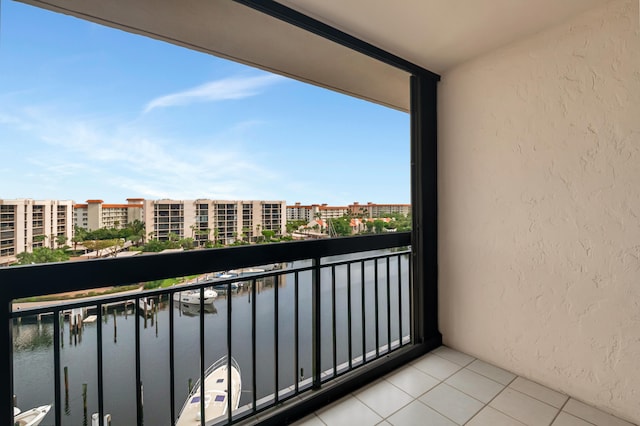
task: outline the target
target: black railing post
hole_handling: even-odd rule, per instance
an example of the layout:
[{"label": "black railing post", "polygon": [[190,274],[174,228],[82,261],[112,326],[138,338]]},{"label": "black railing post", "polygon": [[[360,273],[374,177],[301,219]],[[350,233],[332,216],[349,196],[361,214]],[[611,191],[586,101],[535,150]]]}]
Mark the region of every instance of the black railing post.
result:
[{"label": "black railing post", "polygon": [[277,404],[279,401],[279,305],[278,284],[278,280],[274,279],[274,347],[274,387],[275,403]]},{"label": "black railing post", "polygon": [[[232,346],[232,295],[231,280],[226,284],[227,288],[226,294],[227,302],[227,396],[226,400],[228,419],[228,424],[231,424],[232,420],[232,370],[233,349]],[[201,396],[205,394],[204,383],[204,379],[202,379],[201,390]],[[201,312],[201,316],[204,320],[204,306]],[[204,300],[204,294],[202,294],[201,299],[202,303]],[[200,400],[204,400],[203,396]],[[206,419],[203,414],[203,419]],[[204,289],[202,289],[203,293]],[[204,321],[203,326],[204,328]]]},{"label": "black railing post", "polygon": [[[205,332],[204,309],[204,289],[200,288],[199,313],[199,359],[200,367],[199,384],[200,388],[199,392],[200,400],[200,418],[205,420],[206,424],[205,409],[205,373],[206,369],[205,360]],[[227,331],[230,325],[227,324]],[[228,293],[226,297],[229,297]]]},{"label": "black railing post", "polygon": [[347,324],[348,346],[348,367],[350,371],[353,366],[353,359],[352,336],[352,313],[351,291],[352,291],[351,284],[351,263],[347,263]]},{"label": "black railing post", "polygon": [[336,310],[336,287],[335,266],[331,266],[331,283],[332,315],[332,351],[333,373],[333,377],[337,377],[337,333]]},{"label": "black railing post", "polygon": [[[139,296],[135,298],[136,305],[134,310],[135,314],[135,318],[134,322],[135,326],[135,367],[136,389],[136,402],[137,424],[139,426],[143,425],[143,392],[141,376],[141,358],[140,351],[141,347],[140,340],[141,339],[140,332],[140,314],[141,310],[140,301],[141,300]],[[142,315],[147,315],[144,311]]]},{"label": "black railing post", "polygon": [[380,355],[379,348],[380,347],[379,342],[379,293],[378,282],[379,278],[378,273],[378,261],[374,259],[374,305],[375,309],[374,313],[375,331],[375,354],[376,358]]},{"label": "black railing post", "polygon": [[169,353],[170,357],[169,359],[170,387],[169,391],[170,393],[170,408],[171,424],[175,424],[176,417],[175,406],[175,349],[174,318],[174,298],[175,292],[171,292],[168,294],[169,310],[169,347],[170,349]]},{"label": "black railing post", "polygon": [[[58,425],[62,424],[61,381],[61,364],[60,366],[61,358],[60,354],[61,344],[61,317],[62,313],[57,308],[54,312],[53,335],[54,341],[53,339],[54,348],[53,352],[54,358],[54,399],[55,403],[54,410],[55,424]],[[62,326],[64,326],[64,321],[62,321]]]},{"label": "black railing post", "polygon": [[2,416],[6,420],[0,422],[0,424],[5,424],[9,425],[13,424],[13,340],[12,336],[13,320],[10,315],[12,307],[12,301],[9,300],[2,304],[2,309],[0,313],[4,318],[8,318],[7,328],[6,326],[1,333],[2,341],[4,341],[7,349],[6,351],[0,351],[0,357],[2,357],[2,362],[5,367],[6,386],[2,388],[4,390],[3,395],[3,400],[5,400],[5,407]]},{"label": "black railing post", "polygon": [[390,259],[388,256],[386,259],[386,306],[387,328],[387,353],[391,352],[391,302],[390,279]]},{"label": "black railing post", "polygon": [[319,389],[321,386],[321,293],[320,289],[321,279],[320,258],[314,258],[313,261],[312,295],[312,319],[313,323],[312,328],[312,336],[313,342],[312,357],[313,389]]},{"label": "black railing post", "polygon": [[98,403],[99,426],[104,426],[104,397],[103,362],[103,306],[100,302],[97,305],[97,328],[96,332],[97,348],[97,381]]},{"label": "black railing post", "polygon": [[257,372],[256,374],[257,364],[256,341],[257,337],[256,326],[257,319],[256,317],[257,313],[256,309],[257,299],[257,291],[256,287],[257,283],[256,279],[251,280],[251,325],[251,337],[252,359],[252,405],[254,414],[257,410]]},{"label": "black railing post", "polygon": [[361,327],[362,335],[361,333],[362,341],[361,343],[362,347],[362,364],[364,365],[366,362],[366,307],[365,272],[365,260],[363,260],[359,263],[361,263],[361,311]]}]

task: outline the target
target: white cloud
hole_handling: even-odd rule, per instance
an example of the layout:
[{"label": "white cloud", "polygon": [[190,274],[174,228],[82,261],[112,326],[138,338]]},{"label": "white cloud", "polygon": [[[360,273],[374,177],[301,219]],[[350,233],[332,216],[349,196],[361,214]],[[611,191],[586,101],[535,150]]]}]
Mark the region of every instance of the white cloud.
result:
[{"label": "white cloud", "polygon": [[231,199],[256,197],[256,192],[280,178],[279,173],[262,164],[248,146],[246,151],[241,148],[244,130],[262,123],[253,121],[235,123],[204,143],[193,144],[160,136],[154,130],[134,124],[82,119],[77,116],[57,113],[48,109],[31,108],[27,113],[14,122],[14,126],[23,120],[32,123],[28,133],[31,155],[25,159],[31,166],[26,170],[32,170],[54,186],[72,182],[74,186],[86,193],[87,187],[96,193],[80,195],[80,200],[93,197],[108,198],[101,193],[111,190],[116,190],[125,196],[143,196],[147,198],[167,198],[184,199],[207,198]]},{"label": "white cloud", "polygon": [[211,102],[224,100],[239,99],[250,97],[259,94],[261,89],[284,80],[284,78],[276,75],[262,75],[264,76],[242,77],[232,77],[210,82],[187,90],[158,97],[148,102],[144,109],[145,113],[157,108],[167,107],[190,104],[196,102]]}]

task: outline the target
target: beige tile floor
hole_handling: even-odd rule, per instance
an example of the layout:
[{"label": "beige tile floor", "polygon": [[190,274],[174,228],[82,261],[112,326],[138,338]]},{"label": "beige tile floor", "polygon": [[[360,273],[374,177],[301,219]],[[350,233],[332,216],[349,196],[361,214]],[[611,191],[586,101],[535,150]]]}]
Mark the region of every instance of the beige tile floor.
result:
[{"label": "beige tile floor", "polygon": [[406,426],[412,425],[443,426],[467,425],[474,426],[632,426],[633,424],[608,414],[558,392],[460,352],[442,346],[408,365],[295,423],[296,426],[352,426],[383,425]]}]

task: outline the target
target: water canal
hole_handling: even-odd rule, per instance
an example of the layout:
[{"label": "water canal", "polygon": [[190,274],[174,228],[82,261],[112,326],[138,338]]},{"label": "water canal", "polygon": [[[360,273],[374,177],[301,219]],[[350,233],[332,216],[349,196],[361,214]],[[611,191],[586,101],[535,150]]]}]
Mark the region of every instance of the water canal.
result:
[{"label": "water canal", "polygon": [[[296,293],[295,274],[284,272],[280,277],[266,280],[256,286],[256,300],[251,300],[251,292],[245,287],[231,294],[231,327],[232,355],[240,365],[243,385],[241,405],[250,404],[253,398],[252,343],[252,309],[255,302],[256,320],[256,399],[267,398],[274,393],[275,377],[275,294],[278,298],[277,338],[278,356],[278,384],[281,389],[293,385],[297,379],[310,377],[312,364],[311,293],[312,271],[298,273],[298,356],[299,370],[295,370],[295,297]],[[167,299],[159,301],[156,315],[146,320],[140,317],[140,348],[145,424],[155,426],[170,425],[170,356],[169,315],[174,314],[175,381],[176,397],[174,402],[177,415],[188,394],[190,380],[194,383],[199,378],[200,352],[200,308],[176,303],[171,313]],[[110,310],[103,316],[102,333],[104,401],[105,413],[111,414],[113,425],[136,425],[135,372],[135,314],[132,307]],[[24,410],[39,405],[54,403],[53,336],[53,321],[45,317],[40,321],[14,322],[14,388],[18,407]],[[72,336],[65,321],[60,351],[61,371],[67,370],[68,392],[62,377],[63,425],[91,425],[90,415],[98,411],[97,386],[97,322],[85,324],[81,335]],[[389,259],[388,277],[386,260],[378,260],[378,345],[386,345],[390,331],[392,341],[399,339],[401,326],[403,335],[409,335],[409,308],[408,255]],[[374,261],[366,261],[364,265],[365,297],[362,301],[362,274],[359,262],[351,266],[351,337],[353,358],[362,355],[362,306],[364,310],[365,351],[376,350],[376,333]],[[226,295],[221,294],[204,314],[205,344],[205,366],[209,365],[227,353],[227,313],[229,302]],[[347,266],[335,267],[335,336],[337,365],[349,361]],[[333,339],[332,272],[330,268],[321,272],[321,324],[322,369],[327,371],[333,364]],[[42,425],[54,425],[53,408]],[[403,279],[398,281],[398,268]],[[289,268],[303,265],[291,264]]]}]

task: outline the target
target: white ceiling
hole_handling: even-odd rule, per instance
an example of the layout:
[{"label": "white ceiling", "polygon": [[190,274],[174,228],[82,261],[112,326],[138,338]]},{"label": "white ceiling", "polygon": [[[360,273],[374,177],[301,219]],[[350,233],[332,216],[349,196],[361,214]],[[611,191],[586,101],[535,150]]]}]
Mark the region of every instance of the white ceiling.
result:
[{"label": "white ceiling", "polygon": [[437,73],[442,73],[453,66],[561,22],[572,16],[606,2],[608,0],[277,0],[282,4],[306,14],[387,51]]},{"label": "white ceiling", "polygon": [[[20,0],[26,3],[119,29],[232,60],[405,111],[409,110],[409,75],[405,72],[230,0]],[[437,73],[442,73],[453,66],[566,19],[608,0],[278,0],[282,3],[387,51]]]}]

